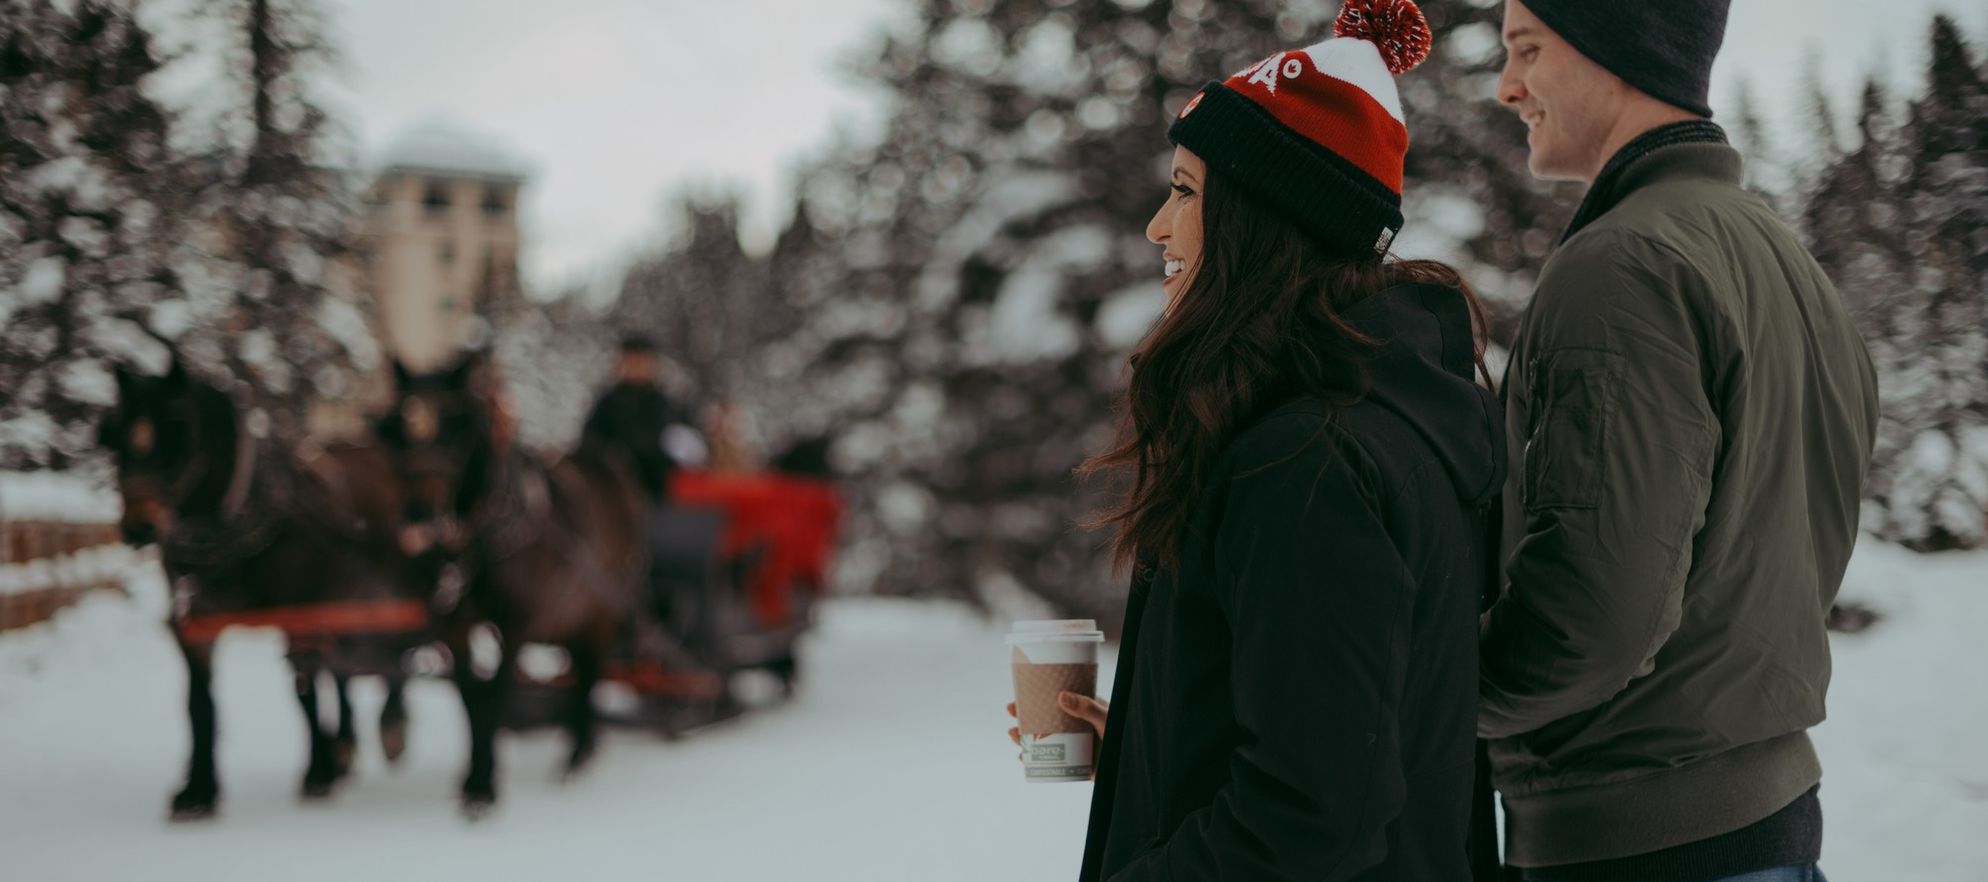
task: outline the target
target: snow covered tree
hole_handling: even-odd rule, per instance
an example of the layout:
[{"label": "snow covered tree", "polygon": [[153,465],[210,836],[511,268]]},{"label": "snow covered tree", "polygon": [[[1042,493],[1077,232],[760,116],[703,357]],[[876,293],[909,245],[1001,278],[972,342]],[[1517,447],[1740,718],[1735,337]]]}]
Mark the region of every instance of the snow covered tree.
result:
[{"label": "snow covered tree", "polygon": [[[1885,89],[1876,79],[1869,79],[1863,89],[1857,124],[1859,139],[1856,149],[1845,152],[1835,145],[1833,125],[1815,133],[1825,164],[1806,195],[1802,222],[1809,235],[1810,250],[1835,281],[1868,340],[1882,341],[1907,332],[1894,323],[1912,312],[1909,273],[1911,258],[1905,231],[1907,220],[1898,173],[1898,146]],[[1834,115],[1826,100],[1816,97],[1820,116]]]},{"label": "snow covered tree", "polygon": [[68,468],[90,454],[94,418],[115,394],[108,360],[151,347],[138,325],[177,295],[176,258],[183,229],[177,199],[186,171],[169,152],[170,114],[143,94],[143,82],[161,66],[148,35],[124,0],[83,0],[74,4],[37,0],[0,0],[0,329],[0,468]]},{"label": "snow covered tree", "polygon": [[733,194],[700,194],[682,196],[676,205],[683,219],[683,229],[672,244],[635,264],[624,274],[620,294],[612,314],[614,325],[625,332],[643,332],[654,338],[663,357],[673,366],[668,381],[679,394],[724,397],[740,394],[746,381],[747,362],[763,340],[758,303],[760,263],[745,253],[738,238],[739,201]]},{"label": "snow covered tree", "polygon": [[351,165],[337,150],[330,121],[313,96],[311,82],[329,56],[315,0],[211,0],[208,7],[241,41],[226,51],[229,84],[239,96],[242,111],[229,116],[221,150],[212,160],[221,173],[201,191],[201,218],[209,223],[213,273],[204,306],[194,339],[246,387],[278,436],[293,437],[304,431],[311,402],[353,393],[355,371],[376,356],[363,314],[366,302],[330,271],[334,260],[349,250],[356,192],[340,170]]},{"label": "snow covered tree", "polygon": [[866,288],[852,284],[864,270],[865,255],[877,251],[853,238],[845,238],[814,220],[827,213],[816,200],[802,198],[792,219],[762,263],[754,313],[760,341],[751,358],[744,360],[745,383],[732,400],[745,406],[753,418],[754,442],[767,451],[823,434],[848,411],[850,404],[837,395],[850,387],[829,377],[829,370],[850,364],[849,351],[889,337],[900,327],[904,317],[891,305],[862,295]]},{"label": "snow covered tree", "polygon": [[1838,153],[1833,126],[1817,133],[1831,158],[1808,193],[1803,216],[1813,251],[1855,311],[1879,374],[1883,411],[1876,454],[1867,489],[1866,528],[1885,538],[1924,550],[1980,546],[1988,537],[1988,235],[1988,83],[1951,19],[1941,16],[1933,22],[1926,93],[1909,102],[1902,126],[1884,90],[1874,80],[1866,85],[1859,110],[1856,149]]},{"label": "snow covered tree", "polygon": [[1486,302],[1494,344],[1507,347],[1517,329],[1517,318],[1531,296],[1538,269],[1559,240],[1583,189],[1575,184],[1547,185],[1535,180],[1529,172],[1527,131],[1515,112],[1496,101],[1496,83],[1504,61],[1501,39],[1502,3],[1492,0],[1430,0],[1421,4],[1435,36],[1432,54],[1423,65],[1398,80],[1412,144],[1406,158],[1404,204],[1407,223],[1393,250],[1400,255],[1443,260],[1457,266]]},{"label": "snow covered tree", "polygon": [[529,447],[548,450],[565,449],[574,443],[596,395],[607,381],[614,351],[614,328],[586,306],[576,291],[542,302],[520,297],[489,313],[496,362],[507,385],[515,409],[520,440]]},{"label": "snow covered tree", "polygon": [[[817,404],[805,417],[836,432],[838,462],[854,473],[855,501],[844,578],[879,591],[981,597],[1019,584],[1067,606],[1109,616],[1115,589],[1098,553],[1099,538],[1073,526],[1102,501],[1075,488],[1070,470],[1110,432],[1110,394],[1119,379],[1124,353],[1157,314],[1160,297],[1154,256],[1139,234],[1160,193],[1164,117],[1204,81],[1238,68],[1282,42],[1302,40],[1331,10],[1309,3],[1286,13],[1274,3],[934,2],[917,5],[917,28],[890,38],[863,70],[893,93],[893,113],[878,143],[847,146],[805,174],[799,228],[783,238],[770,284],[809,311],[810,350],[784,360],[805,365]],[[807,239],[842,253],[845,265],[826,286],[787,268],[812,265]]]},{"label": "snow covered tree", "polygon": [[1914,358],[1895,372],[1891,388],[1898,403],[1885,432],[1882,502],[1892,529],[1914,544],[1929,548],[1976,547],[1988,540],[1988,83],[1952,19],[1942,14],[1933,22],[1927,94],[1909,106],[1904,151],[1912,172],[1904,184],[1904,225],[1912,258],[1912,286],[1921,316],[1913,335],[1889,342],[1910,344]]},{"label": "snow covered tree", "polygon": [[[759,411],[774,439],[831,429],[855,498],[842,574],[847,583],[888,593],[940,593],[988,601],[1019,586],[1071,612],[1115,619],[1122,587],[1107,569],[1103,537],[1075,526],[1104,503],[1106,488],[1077,486],[1070,470],[1109,439],[1126,352],[1144,335],[1163,305],[1156,254],[1141,232],[1164,193],[1165,126],[1196,89],[1269,53],[1326,37],[1337,2],[1163,0],[1078,4],[1054,0],[927,0],[915,6],[915,24],[891,35],[861,70],[892,95],[892,111],[881,138],[839,146],[803,172],[797,218],[770,256],[758,313],[788,310],[801,317],[754,356],[755,389],[780,404]],[[1410,184],[1410,224],[1427,232],[1397,250],[1464,262],[1480,286],[1508,296],[1514,316],[1532,270],[1558,234],[1569,200],[1535,185],[1523,169],[1524,129],[1490,98],[1497,64],[1496,3],[1434,0],[1423,5],[1437,34],[1438,56],[1403,81],[1411,128]]]}]

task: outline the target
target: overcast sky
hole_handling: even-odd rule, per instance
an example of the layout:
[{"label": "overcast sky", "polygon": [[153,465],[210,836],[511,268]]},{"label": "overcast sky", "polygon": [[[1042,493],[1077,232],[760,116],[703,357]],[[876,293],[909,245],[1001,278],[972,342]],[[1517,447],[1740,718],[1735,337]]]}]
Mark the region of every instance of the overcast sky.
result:
[{"label": "overcast sky", "polygon": [[[527,162],[532,172],[525,203],[527,277],[543,288],[600,273],[658,235],[665,196],[684,187],[730,182],[748,196],[748,244],[763,245],[791,210],[784,202],[793,166],[829,141],[838,127],[868,132],[881,117],[881,98],[841,69],[873,45],[882,29],[903,19],[906,0],[488,0],[328,0],[342,65],[337,108],[364,153],[375,155],[408,127],[437,117],[483,133]],[[1713,105],[1729,111],[1733,85],[1744,75],[1780,125],[1796,125],[1804,58],[1815,53],[1831,92],[1847,98],[1865,73],[1882,67],[1894,82],[1918,81],[1930,16],[1938,9],[1954,11],[1973,38],[1988,34],[1988,11],[1935,0],[1734,0],[1725,48],[1715,72]]]}]

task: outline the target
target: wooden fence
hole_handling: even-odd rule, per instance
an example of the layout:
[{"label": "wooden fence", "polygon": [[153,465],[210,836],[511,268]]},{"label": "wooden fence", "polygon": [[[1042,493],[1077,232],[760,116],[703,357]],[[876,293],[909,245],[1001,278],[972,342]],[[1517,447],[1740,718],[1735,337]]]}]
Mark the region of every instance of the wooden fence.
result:
[{"label": "wooden fence", "polygon": [[0,521],[0,632],[44,622],[58,611],[72,605],[94,590],[122,590],[130,562],[130,551],[121,544],[116,524],[82,523],[42,520]]},{"label": "wooden fence", "polygon": [[0,471],[0,631],[41,623],[93,590],[122,589],[133,562],[133,553],[121,543],[116,524],[122,504],[116,493],[101,480],[84,475],[45,471],[33,472]]}]

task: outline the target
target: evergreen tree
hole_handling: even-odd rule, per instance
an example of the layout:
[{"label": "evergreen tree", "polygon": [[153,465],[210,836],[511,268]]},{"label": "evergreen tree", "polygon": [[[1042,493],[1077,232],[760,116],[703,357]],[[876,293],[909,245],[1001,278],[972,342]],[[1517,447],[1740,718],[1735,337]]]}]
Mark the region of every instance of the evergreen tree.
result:
[{"label": "evergreen tree", "polygon": [[[1865,83],[1857,121],[1858,147],[1845,153],[1828,140],[1822,143],[1823,166],[1806,196],[1803,221],[1811,252],[1834,279],[1868,340],[1883,340],[1903,332],[1895,323],[1913,311],[1909,281],[1910,252],[1905,235],[1904,195],[1896,172],[1898,153],[1886,92],[1874,77]],[[1833,114],[1826,102],[1819,104],[1820,116]]]},{"label": "evergreen tree", "polygon": [[365,328],[364,301],[333,269],[334,261],[348,252],[356,202],[351,184],[339,170],[351,165],[337,150],[328,117],[312,95],[311,82],[328,60],[329,49],[321,38],[324,27],[313,0],[210,0],[210,8],[241,40],[228,54],[230,79],[246,111],[229,117],[225,151],[211,160],[218,173],[201,191],[202,215],[213,234],[206,244],[215,264],[213,283],[219,303],[210,303],[198,340],[245,387],[277,436],[294,437],[305,431],[311,403],[355,392],[355,372],[376,356],[372,341],[342,329]]},{"label": "evergreen tree", "polygon": [[[1934,21],[1926,92],[1908,103],[1902,127],[1886,91],[1874,79],[1866,84],[1859,107],[1855,150],[1839,151],[1833,126],[1818,131],[1827,159],[1806,195],[1803,216],[1813,254],[1836,282],[1859,321],[1879,375],[1882,416],[1867,493],[1865,527],[1883,538],[1925,550],[1982,545],[1988,516],[1988,236],[1988,95],[1983,76],[1950,18]],[[1830,115],[1818,97],[1819,118]]]},{"label": "evergreen tree", "polygon": [[125,0],[85,0],[69,5],[40,0],[0,0],[0,328],[0,468],[69,468],[92,451],[94,418],[114,397],[109,361],[150,345],[139,328],[177,294],[175,255],[182,231],[175,195],[185,172],[168,151],[170,115],[144,95],[142,84],[160,65],[148,35]]},{"label": "evergreen tree", "polygon": [[608,331],[598,317],[583,308],[579,291],[568,292],[549,301],[532,300],[523,290],[514,253],[493,249],[485,251],[470,298],[477,316],[465,333],[464,348],[492,353],[516,420],[519,440],[527,447],[544,450],[566,449],[576,441],[596,388],[606,373],[609,350],[604,343]]},{"label": "evergreen tree", "polygon": [[1493,0],[1433,0],[1421,4],[1435,37],[1433,52],[1423,65],[1399,79],[1411,140],[1405,168],[1405,213],[1409,218],[1396,252],[1444,260],[1458,266],[1487,303],[1494,343],[1509,346],[1522,308],[1530,299],[1538,269],[1558,242],[1583,189],[1577,184],[1544,185],[1531,176],[1526,128],[1515,112],[1496,101],[1496,84],[1504,62],[1501,40],[1502,4]]},{"label": "evergreen tree", "polygon": [[611,325],[585,307],[578,292],[571,292],[544,303],[520,297],[492,315],[494,351],[517,417],[519,439],[528,447],[547,450],[566,449],[575,443],[594,399],[610,375],[614,338]]},{"label": "evergreen tree", "polygon": [[[1324,39],[1338,3],[1164,1],[1095,3],[929,0],[916,6],[916,26],[891,36],[861,69],[892,95],[892,112],[880,139],[841,146],[803,172],[797,220],[775,249],[760,303],[804,317],[752,362],[783,381],[752,385],[783,405],[764,413],[775,437],[831,427],[854,494],[844,577],[885,593],[948,593],[981,600],[1021,585],[1066,609],[1112,620],[1120,589],[1105,567],[1104,537],[1074,526],[1105,503],[1098,487],[1075,487],[1070,470],[1109,439],[1126,352],[1144,335],[1162,305],[1156,254],[1141,232],[1164,193],[1165,125],[1196,89],[1274,51]],[[1496,3],[1434,0],[1423,5],[1437,34],[1438,55],[1402,82],[1411,127],[1409,223],[1430,232],[1403,247],[1464,263],[1481,289],[1507,297],[1514,316],[1531,272],[1557,235],[1569,201],[1535,186],[1525,171],[1523,126],[1490,99],[1497,64]],[[1479,44],[1469,52],[1443,49],[1452,34]]]},{"label": "evergreen tree", "polygon": [[743,250],[738,238],[739,202],[734,194],[686,195],[677,201],[684,226],[673,245],[638,262],[625,273],[613,317],[615,326],[627,331],[642,331],[655,339],[662,354],[675,368],[669,380],[679,392],[727,398],[744,392],[748,360],[764,340],[758,306],[761,266]]},{"label": "evergreen tree", "polygon": [[1976,547],[1988,540],[1988,84],[1952,19],[1942,14],[1933,22],[1927,94],[1909,106],[1905,151],[1911,172],[1904,184],[1905,228],[1912,259],[1913,308],[1923,311],[1918,326],[1894,329],[1892,342],[1910,344],[1911,361],[1894,372],[1893,397],[1898,403],[1888,415],[1881,460],[1886,486],[1881,499],[1890,517],[1889,526],[1913,543],[1927,548]]}]

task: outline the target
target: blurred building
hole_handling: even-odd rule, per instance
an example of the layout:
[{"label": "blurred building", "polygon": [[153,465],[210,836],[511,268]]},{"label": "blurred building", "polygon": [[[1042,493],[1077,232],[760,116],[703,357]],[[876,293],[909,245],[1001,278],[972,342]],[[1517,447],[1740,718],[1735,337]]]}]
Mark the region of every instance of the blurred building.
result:
[{"label": "blurred building", "polygon": [[[448,366],[465,347],[483,345],[489,332],[485,315],[520,298],[518,197],[526,178],[524,164],[485,138],[443,123],[429,122],[408,130],[376,159],[376,174],[364,192],[365,210],[359,217],[354,258],[334,269],[373,299],[374,332],[385,353],[418,373]],[[392,401],[391,364],[384,361],[354,396],[314,403],[309,430],[319,438],[350,437],[366,431],[367,419]]]},{"label": "blurred building", "polygon": [[526,179],[523,164],[487,140],[447,125],[429,122],[408,131],[380,156],[378,174],[366,192],[368,210],[359,228],[363,283],[375,297],[382,341],[387,351],[417,372],[447,365],[463,346],[480,344],[486,332],[478,314],[519,294],[517,259],[521,240],[517,209],[519,192]]}]

